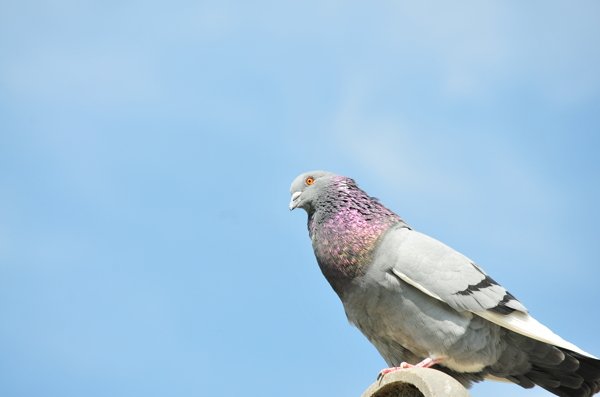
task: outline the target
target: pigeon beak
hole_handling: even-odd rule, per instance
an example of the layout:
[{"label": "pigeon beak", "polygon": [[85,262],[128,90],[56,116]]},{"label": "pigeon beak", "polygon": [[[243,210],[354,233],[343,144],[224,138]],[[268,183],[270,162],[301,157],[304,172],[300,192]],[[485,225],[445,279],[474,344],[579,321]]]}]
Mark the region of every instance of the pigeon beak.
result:
[{"label": "pigeon beak", "polygon": [[298,207],[300,197],[302,193],[303,192],[297,191],[292,194],[292,197],[289,205],[289,209],[292,210]]}]

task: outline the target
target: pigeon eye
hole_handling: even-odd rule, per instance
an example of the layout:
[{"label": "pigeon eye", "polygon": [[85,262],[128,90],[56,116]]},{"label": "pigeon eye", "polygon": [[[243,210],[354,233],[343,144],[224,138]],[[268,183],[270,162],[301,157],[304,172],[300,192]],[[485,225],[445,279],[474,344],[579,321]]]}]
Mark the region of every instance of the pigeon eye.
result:
[{"label": "pigeon eye", "polygon": [[306,184],[308,185],[312,185],[314,182],[314,178],[310,177],[308,177],[305,181]]}]

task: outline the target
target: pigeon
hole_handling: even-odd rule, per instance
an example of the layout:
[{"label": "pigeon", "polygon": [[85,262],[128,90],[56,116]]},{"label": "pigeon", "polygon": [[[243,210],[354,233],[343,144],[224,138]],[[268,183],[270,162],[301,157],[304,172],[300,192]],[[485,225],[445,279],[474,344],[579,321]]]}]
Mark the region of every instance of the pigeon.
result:
[{"label": "pigeon", "polygon": [[514,383],[527,389],[537,385],[558,396],[571,397],[590,397],[600,391],[600,360],[561,338],[529,315],[525,306],[470,259],[439,241],[414,230],[399,216],[362,190],[353,179],[323,171],[302,173],[292,182],[290,209],[303,208],[308,214],[308,229],[317,262],[323,274],[341,300],[349,322],[360,330],[375,347],[390,367],[381,371],[380,377],[395,370],[413,367],[431,367],[449,375],[468,388],[475,382],[490,380]]}]

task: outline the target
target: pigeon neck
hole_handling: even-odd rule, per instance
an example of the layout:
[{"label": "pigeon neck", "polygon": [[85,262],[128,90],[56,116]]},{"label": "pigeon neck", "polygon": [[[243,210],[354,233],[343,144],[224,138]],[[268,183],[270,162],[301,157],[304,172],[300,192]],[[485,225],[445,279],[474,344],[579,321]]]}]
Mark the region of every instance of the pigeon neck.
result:
[{"label": "pigeon neck", "polygon": [[309,215],[308,226],[310,235],[317,260],[324,275],[340,297],[356,278],[366,272],[366,267],[371,261],[374,249],[380,236],[387,230],[389,226],[403,220],[357,187],[350,190],[345,189],[336,191],[317,206],[318,210]]}]

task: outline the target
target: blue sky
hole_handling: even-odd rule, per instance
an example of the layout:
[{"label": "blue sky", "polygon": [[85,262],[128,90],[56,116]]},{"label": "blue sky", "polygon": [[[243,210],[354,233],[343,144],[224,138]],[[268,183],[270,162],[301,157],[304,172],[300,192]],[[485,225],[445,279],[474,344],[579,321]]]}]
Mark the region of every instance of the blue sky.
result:
[{"label": "blue sky", "polygon": [[[0,3],[0,380],[1,396],[226,396],[238,394],[274,396],[360,396],[386,364],[364,337],[347,323],[340,302],[321,275],[310,247],[304,211],[288,212],[289,185],[300,172],[322,169],[350,176],[418,230],[439,239],[473,259],[528,307],[534,316],[564,338],[600,356],[598,301],[600,197],[600,5],[597,1],[315,2],[150,2],[8,1]],[[474,396],[546,396],[547,392],[488,382],[471,389]]]}]

